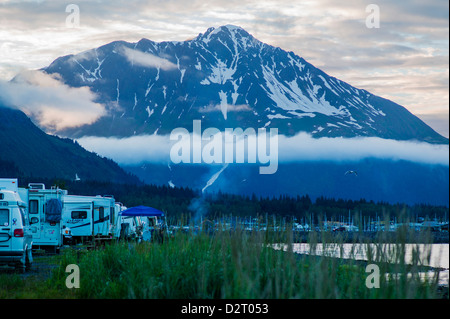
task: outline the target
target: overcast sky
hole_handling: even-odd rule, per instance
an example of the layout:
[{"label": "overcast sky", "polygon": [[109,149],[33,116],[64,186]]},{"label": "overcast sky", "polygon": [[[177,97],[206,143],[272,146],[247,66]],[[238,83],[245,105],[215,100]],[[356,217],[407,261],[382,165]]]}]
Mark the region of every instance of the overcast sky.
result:
[{"label": "overcast sky", "polygon": [[[37,69],[48,65],[59,56],[81,52],[117,40],[133,42],[146,38],[156,41],[175,40],[186,40],[205,32],[207,28],[230,24],[241,26],[258,39],[266,43],[294,52],[325,72],[350,84],[399,103],[421,118],[441,134],[449,137],[449,54],[448,50],[449,22],[449,0],[406,1],[364,0],[333,1],[329,0],[300,1],[292,0],[226,0],[200,1],[162,0],[152,1],[134,0],[124,1],[112,0],[52,1],[38,0],[0,0],[0,81],[6,81],[24,69]],[[371,13],[366,12],[366,6],[373,3],[380,8],[380,28],[366,28],[366,19]],[[80,10],[80,25],[70,29],[66,24],[66,18],[71,14],[65,11],[69,4],[76,4]]]}]

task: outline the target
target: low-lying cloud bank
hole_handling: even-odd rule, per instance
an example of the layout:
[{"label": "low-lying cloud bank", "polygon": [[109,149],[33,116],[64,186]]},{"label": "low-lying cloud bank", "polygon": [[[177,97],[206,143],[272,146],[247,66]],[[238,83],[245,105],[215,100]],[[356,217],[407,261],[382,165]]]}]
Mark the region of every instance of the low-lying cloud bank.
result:
[{"label": "low-lying cloud bank", "polygon": [[145,67],[156,68],[160,68],[163,70],[170,70],[177,69],[177,65],[176,65],[168,60],[154,55],[147,52],[143,52],[138,50],[131,49],[124,46],[121,49],[121,53],[125,56],[130,63]]},{"label": "low-lying cloud bank", "polygon": [[27,71],[19,74],[11,81],[0,81],[0,102],[9,107],[21,110],[29,116],[34,118],[39,122],[40,126],[52,130],[58,130],[70,127],[76,127],[85,124],[91,124],[106,113],[105,107],[101,104],[95,102],[97,96],[87,87],[72,88],[66,85],[55,75],[50,75],[40,71]]},{"label": "low-lying cloud bank", "polygon": [[[283,136],[277,136],[278,147],[274,149],[266,148],[267,154],[278,155],[278,163],[313,161],[355,162],[368,158],[374,158],[388,160],[402,160],[426,164],[449,165],[449,145],[436,145],[423,142],[390,140],[374,137],[342,138],[314,138],[306,133],[301,133],[291,137]],[[183,141],[171,140],[169,136],[151,135],[144,135],[124,138],[85,137],[77,140],[82,146],[103,156],[110,158],[123,165],[138,165],[142,163],[172,163],[170,153],[173,146],[182,144],[192,151],[193,140],[191,135]],[[203,137],[202,146],[211,145],[213,139]],[[244,154],[246,163],[249,149],[245,142]],[[225,156],[225,143],[223,143],[223,156]]]},{"label": "low-lying cloud bank", "polygon": [[425,142],[411,141],[402,141],[386,139],[375,137],[337,138],[313,138],[308,134],[302,133],[290,138],[284,136],[280,137],[280,159],[286,161],[311,161],[320,160],[343,161],[358,161],[367,158],[375,158],[389,160],[403,160],[427,164],[432,164],[449,165],[449,145],[442,145],[430,144]]},{"label": "low-lying cloud bank", "polygon": [[84,137],[77,140],[81,146],[102,156],[110,158],[120,164],[133,165],[147,162],[154,163],[162,163],[166,162],[170,159],[169,155],[171,146],[168,136],[148,135],[143,135],[119,139],[117,138],[93,137]]}]

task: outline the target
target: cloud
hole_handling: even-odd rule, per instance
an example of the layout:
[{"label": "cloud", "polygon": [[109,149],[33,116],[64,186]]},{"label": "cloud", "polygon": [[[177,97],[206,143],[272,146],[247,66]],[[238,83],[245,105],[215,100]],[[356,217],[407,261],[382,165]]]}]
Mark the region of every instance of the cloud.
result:
[{"label": "cloud", "polygon": [[445,137],[449,138],[450,134],[449,133],[449,112],[447,111],[446,113],[442,114],[418,114],[417,116],[427,124],[437,129],[437,131],[441,133]]},{"label": "cloud", "polygon": [[[351,0],[340,2],[329,0],[305,1],[275,0],[212,0],[207,2],[196,0],[186,3],[180,0],[130,0],[125,3],[120,0],[76,1],[80,8],[80,28],[67,29],[65,25],[67,4],[56,1],[25,1],[7,0],[0,4],[0,50],[2,57],[0,64],[0,77],[11,77],[22,68],[42,68],[60,56],[72,54],[94,48],[119,39],[131,42],[146,38],[156,41],[184,40],[205,32],[208,27],[232,24],[241,26],[261,41],[294,52],[329,74],[360,88],[394,101],[406,107],[414,114],[424,114],[432,112],[448,112],[448,86],[433,87],[418,93],[418,88],[428,83],[430,78],[448,80],[448,23],[449,1],[443,0],[377,1],[381,16],[379,29],[367,29],[365,25],[367,0]],[[392,77],[393,81],[385,82],[382,77]]]},{"label": "cloud", "polygon": [[[227,112],[237,112],[248,111],[252,111],[252,110],[249,106],[244,104],[242,105],[234,105],[226,104]],[[199,108],[199,112],[203,113],[218,112],[222,112],[222,106],[220,105],[208,105],[208,106],[201,108]]]},{"label": "cloud", "polygon": [[211,105],[213,104],[203,107],[199,108],[199,112],[201,113],[220,112],[223,114],[225,121],[227,117],[228,112],[245,112],[252,111],[252,110],[249,106],[244,104],[240,105],[231,105],[227,103],[222,103],[219,105]]},{"label": "cloud", "polygon": [[293,137],[279,136],[279,158],[281,162],[306,161],[311,161],[324,160],[341,162],[342,161],[359,161],[368,158],[373,158],[398,161],[402,160],[426,164],[430,164],[449,165],[449,145],[435,145],[424,142],[412,141],[403,141],[384,139],[376,137],[338,138],[327,138],[327,137],[316,139],[305,133],[301,133]]},{"label": "cloud", "polygon": [[0,101],[7,106],[21,110],[29,116],[35,118],[41,126],[51,130],[57,130],[70,127],[76,127],[85,124],[90,124],[106,113],[103,105],[95,102],[96,96],[88,87],[73,88],[66,85],[59,81],[58,75],[50,75],[40,71],[29,71],[21,73],[11,81],[0,81]]},{"label": "cloud", "polygon": [[89,150],[101,155],[112,159],[121,164],[129,164],[134,165],[147,162],[154,163],[168,163],[171,144],[168,136],[152,135],[142,135],[125,138],[86,137],[81,138],[77,140],[80,145]]},{"label": "cloud", "polygon": [[[370,158],[398,161],[402,160],[425,164],[449,165],[449,145],[435,145],[423,142],[390,140],[374,137],[344,138],[314,138],[306,133],[301,133],[290,138],[283,135],[278,136],[278,148],[269,152],[277,152],[279,163],[314,161],[349,162],[355,162]],[[123,165],[137,165],[148,162],[155,163],[170,163],[170,150],[177,141],[171,141],[169,136],[151,135],[144,135],[126,138],[83,137],[77,141],[87,149],[112,159]],[[192,134],[189,139],[185,140],[186,145],[192,149]],[[210,142],[209,137],[201,143],[203,147]],[[244,152],[248,152],[248,148],[244,148]]]},{"label": "cloud", "polygon": [[154,55],[137,50],[131,49],[126,47],[122,47],[122,52],[129,62],[140,66],[156,68],[160,68],[163,70],[169,70],[176,69],[178,66],[168,60]]}]

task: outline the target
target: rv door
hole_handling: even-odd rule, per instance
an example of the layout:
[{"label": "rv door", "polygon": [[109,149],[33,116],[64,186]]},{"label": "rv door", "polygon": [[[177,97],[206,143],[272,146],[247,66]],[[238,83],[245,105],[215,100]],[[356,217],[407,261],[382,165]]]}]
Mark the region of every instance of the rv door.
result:
[{"label": "rv door", "polygon": [[43,229],[44,216],[43,201],[43,196],[36,196],[28,201],[28,211],[30,223],[30,227],[32,234],[34,240],[38,240],[41,238],[41,234]]},{"label": "rv door", "polygon": [[11,245],[12,241],[11,240],[12,236],[11,223],[10,209],[8,208],[4,208],[0,206],[0,251],[11,251]]}]

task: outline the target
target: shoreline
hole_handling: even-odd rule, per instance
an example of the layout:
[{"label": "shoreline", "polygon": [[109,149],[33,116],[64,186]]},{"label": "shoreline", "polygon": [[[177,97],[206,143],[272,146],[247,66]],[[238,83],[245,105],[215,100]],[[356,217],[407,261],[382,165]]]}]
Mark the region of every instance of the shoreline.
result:
[{"label": "shoreline", "polygon": [[292,243],[306,243],[310,242],[311,236],[315,236],[315,242],[331,242],[335,241],[345,243],[357,243],[359,242],[364,243],[368,242],[385,243],[395,243],[401,240],[401,242],[408,244],[449,244],[449,232],[433,232],[424,234],[424,233],[417,232],[407,233],[403,235],[400,235],[395,232],[315,232],[306,232],[293,232]]}]

